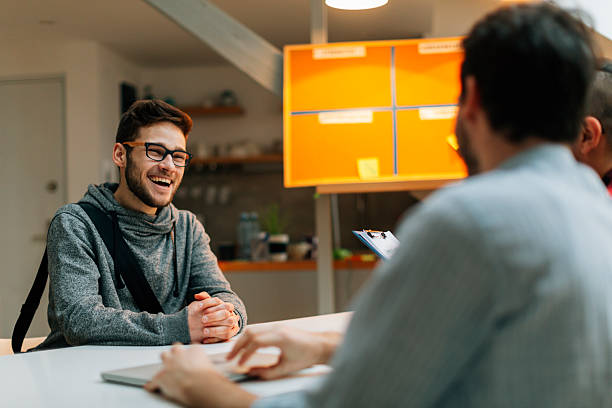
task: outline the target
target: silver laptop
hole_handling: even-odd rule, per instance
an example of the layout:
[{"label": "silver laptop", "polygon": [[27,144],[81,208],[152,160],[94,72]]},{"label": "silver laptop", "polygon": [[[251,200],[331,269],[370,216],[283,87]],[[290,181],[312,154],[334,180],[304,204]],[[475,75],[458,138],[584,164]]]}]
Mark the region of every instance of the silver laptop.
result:
[{"label": "silver laptop", "polygon": [[[228,362],[225,357],[227,353],[210,354],[209,357],[214,366],[230,380],[236,382],[243,381],[250,378],[247,373],[253,367],[264,367],[276,364],[279,358],[278,354],[257,352],[247,361],[246,365],[240,366],[236,364],[237,359]],[[149,382],[162,367],[163,363],[158,363],[102,372],[101,375],[102,379],[109,382],[117,383],[142,387],[145,383]]]}]

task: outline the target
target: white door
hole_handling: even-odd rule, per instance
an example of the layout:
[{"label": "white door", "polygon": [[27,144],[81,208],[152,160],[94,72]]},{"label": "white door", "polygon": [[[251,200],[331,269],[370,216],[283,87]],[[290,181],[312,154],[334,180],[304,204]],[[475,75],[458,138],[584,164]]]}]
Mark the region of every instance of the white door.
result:
[{"label": "white door", "polygon": [[[0,333],[0,338],[10,337],[22,304],[32,284],[44,251],[48,224],[56,209],[66,202],[65,127],[64,78],[46,78],[22,80],[0,80],[0,230]],[[46,316],[48,297],[46,290],[27,337],[46,336],[49,332]]]}]

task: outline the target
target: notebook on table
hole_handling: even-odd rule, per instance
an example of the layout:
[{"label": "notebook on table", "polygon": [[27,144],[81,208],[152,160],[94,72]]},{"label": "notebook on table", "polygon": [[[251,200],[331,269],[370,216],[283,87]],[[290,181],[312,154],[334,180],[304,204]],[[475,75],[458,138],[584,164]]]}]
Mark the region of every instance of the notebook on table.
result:
[{"label": "notebook on table", "polygon": [[[231,381],[238,382],[243,381],[251,377],[247,374],[251,367],[264,367],[271,366],[277,363],[279,355],[270,353],[257,352],[243,365],[239,367],[236,363],[237,359],[228,362],[225,357],[227,353],[210,354],[209,357],[214,366]],[[109,382],[135,386],[142,386],[151,380],[154,376],[162,367],[162,363],[151,364],[131,367],[103,372],[101,374],[102,379]]]}]

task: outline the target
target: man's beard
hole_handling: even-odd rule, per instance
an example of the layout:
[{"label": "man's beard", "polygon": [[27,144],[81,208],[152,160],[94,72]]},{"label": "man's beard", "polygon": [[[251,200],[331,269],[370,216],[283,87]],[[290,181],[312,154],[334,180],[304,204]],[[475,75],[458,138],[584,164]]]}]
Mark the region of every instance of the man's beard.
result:
[{"label": "man's beard", "polygon": [[458,152],[462,158],[466,166],[468,172],[468,176],[472,176],[480,172],[478,160],[475,155],[471,146],[470,139],[467,131],[461,120],[460,116],[458,116],[456,122],[455,129],[455,133],[457,141],[459,147]]},{"label": "man's beard", "polygon": [[125,174],[127,186],[131,192],[143,202],[147,206],[159,209],[166,206],[172,201],[177,189],[178,184],[173,190],[169,199],[165,202],[160,203],[155,201],[154,197],[147,190],[139,178],[138,170],[130,159],[130,155],[128,153],[127,158]]}]

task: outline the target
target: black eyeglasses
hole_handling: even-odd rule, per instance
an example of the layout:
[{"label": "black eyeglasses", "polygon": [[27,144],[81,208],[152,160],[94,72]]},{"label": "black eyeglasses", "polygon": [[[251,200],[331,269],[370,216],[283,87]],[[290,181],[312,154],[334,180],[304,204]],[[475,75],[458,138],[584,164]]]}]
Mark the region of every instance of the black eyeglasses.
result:
[{"label": "black eyeglasses", "polygon": [[125,142],[121,144],[132,147],[139,146],[145,146],[146,150],[146,156],[150,159],[156,161],[163,161],[167,155],[171,155],[173,163],[177,167],[187,167],[193,155],[183,150],[168,150],[165,146],[156,143],[142,142]]}]

